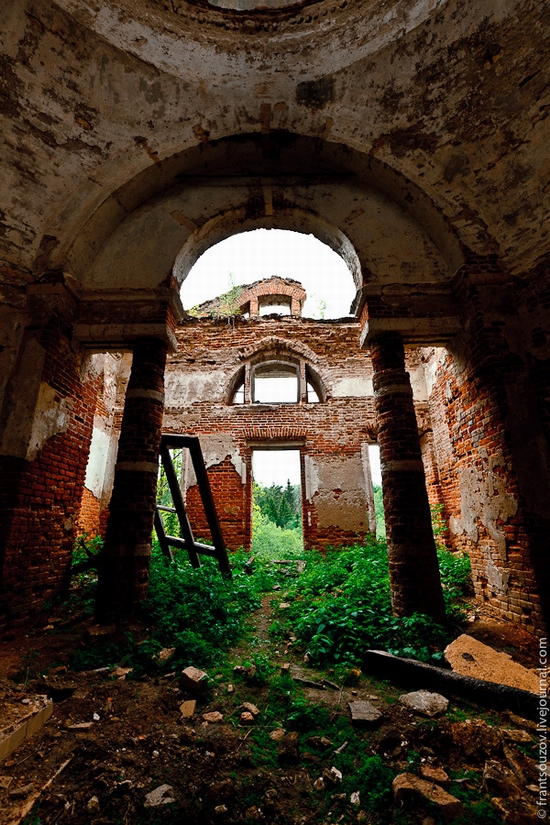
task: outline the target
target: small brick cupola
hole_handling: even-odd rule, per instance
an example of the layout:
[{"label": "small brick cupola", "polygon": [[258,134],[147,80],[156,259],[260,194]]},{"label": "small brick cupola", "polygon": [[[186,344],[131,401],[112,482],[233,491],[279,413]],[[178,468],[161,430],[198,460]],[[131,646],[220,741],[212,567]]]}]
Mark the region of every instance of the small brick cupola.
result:
[{"label": "small brick cupola", "polygon": [[274,312],[278,312],[276,307],[289,307],[289,315],[301,317],[304,303],[307,296],[305,291],[300,283],[292,279],[285,279],[277,276],[267,279],[263,279],[252,284],[244,290],[239,299],[239,307],[242,314],[249,313],[250,317],[258,317],[262,307],[274,307]]}]

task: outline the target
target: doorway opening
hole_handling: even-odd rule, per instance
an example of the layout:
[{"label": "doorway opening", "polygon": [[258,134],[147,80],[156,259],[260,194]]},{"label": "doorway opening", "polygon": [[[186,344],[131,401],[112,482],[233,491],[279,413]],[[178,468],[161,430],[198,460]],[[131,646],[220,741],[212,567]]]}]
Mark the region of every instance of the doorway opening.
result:
[{"label": "doorway opening", "polygon": [[378,444],[369,444],[369,458],[373,487],[376,524],[376,535],[377,539],[385,539],[386,535],[384,509],[383,505],[380,457],[380,449]]},{"label": "doorway opening", "polygon": [[301,554],[303,550],[301,467],[300,449],[253,449],[252,454],[252,552],[261,557],[282,560]]}]

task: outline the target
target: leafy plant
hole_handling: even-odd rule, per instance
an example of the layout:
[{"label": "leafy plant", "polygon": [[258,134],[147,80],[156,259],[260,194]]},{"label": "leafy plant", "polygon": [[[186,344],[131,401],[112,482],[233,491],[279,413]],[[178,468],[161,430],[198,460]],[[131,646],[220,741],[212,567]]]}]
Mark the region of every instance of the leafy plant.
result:
[{"label": "leafy plant", "polygon": [[[314,663],[361,664],[363,652],[371,648],[383,648],[394,654],[417,658],[424,661],[438,661],[441,657],[441,650],[452,638],[452,631],[421,614],[400,618],[392,615],[386,547],[382,542],[372,542],[365,546],[357,546],[346,550],[328,551],[324,556],[308,553],[308,567],[297,581],[289,597],[291,604],[288,614],[296,634],[309,653]],[[463,558],[442,550],[439,554],[443,560],[441,571],[449,605],[453,603],[461,589],[466,587],[468,569]]]},{"label": "leafy plant", "polygon": [[303,542],[301,529],[283,529],[270,520],[261,510],[255,502],[252,510],[253,526],[252,552],[260,562],[273,559],[303,558]]}]

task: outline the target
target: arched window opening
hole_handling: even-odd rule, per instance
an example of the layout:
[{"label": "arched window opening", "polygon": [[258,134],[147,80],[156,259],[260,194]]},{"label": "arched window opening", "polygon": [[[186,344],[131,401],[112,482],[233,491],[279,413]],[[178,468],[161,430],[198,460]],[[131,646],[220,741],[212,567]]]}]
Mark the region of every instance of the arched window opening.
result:
[{"label": "arched window opening", "polygon": [[314,374],[310,367],[306,365],[305,373],[306,381],[306,403],[319,403],[325,400],[324,394],[322,388],[321,382],[318,376]]},{"label": "arched window opening", "polygon": [[306,399],[308,403],[319,403],[320,399],[315,389],[312,384],[308,381],[306,385]]},{"label": "arched window opening", "polygon": [[299,399],[299,383],[297,366],[278,362],[271,362],[259,365],[252,372],[252,400],[257,403],[297,403]]},{"label": "arched window opening", "polygon": [[235,404],[245,404],[245,390],[244,379],[237,387],[234,394],[232,401]]}]

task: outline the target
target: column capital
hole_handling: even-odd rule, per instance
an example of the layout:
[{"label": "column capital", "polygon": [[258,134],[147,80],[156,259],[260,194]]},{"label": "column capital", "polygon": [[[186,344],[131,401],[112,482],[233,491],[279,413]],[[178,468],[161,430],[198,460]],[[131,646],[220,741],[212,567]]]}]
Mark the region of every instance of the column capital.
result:
[{"label": "column capital", "polygon": [[74,328],[74,335],[83,344],[103,349],[127,348],[136,340],[142,338],[156,338],[165,343],[172,352],[177,350],[175,327],[185,314],[177,290],[168,286],[161,286],[155,289],[86,291],[80,293],[77,318]]}]

